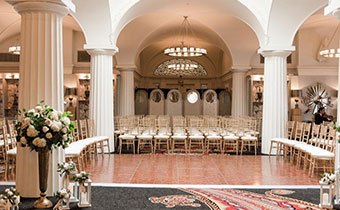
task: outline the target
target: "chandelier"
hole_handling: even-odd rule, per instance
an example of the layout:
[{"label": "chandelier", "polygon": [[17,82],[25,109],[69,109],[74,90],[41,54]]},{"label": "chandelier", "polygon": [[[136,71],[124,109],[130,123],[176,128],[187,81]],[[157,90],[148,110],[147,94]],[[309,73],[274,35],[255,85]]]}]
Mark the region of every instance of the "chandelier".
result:
[{"label": "chandelier", "polygon": [[182,43],[178,46],[173,46],[169,47],[164,50],[164,54],[167,55],[177,57],[195,57],[205,55],[207,54],[207,50],[205,48],[192,46],[184,41],[188,38],[188,33],[191,33],[192,37],[195,37],[192,29],[190,24],[188,20],[188,16],[184,16],[184,19],[182,23],[181,28],[179,32],[179,37],[182,37],[182,40],[179,42]]},{"label": "chandelier", "polygon": [[[328,45],[324,47],[327,49],[321,49],[319,53],[320,53],[320,55],[326,58],[339,58],[340,56],[340,48],[336,49],[332,48],[331,50],[329,47],[329,46],[332,42],[340,26],[340,24],[339,24],[333,34],[330,40],[327,44]],[[339,43],[340,45],[340,42]]]},{"label": "chandelier", "polygon": [[20,53],[21,47],[19,46],[13,46],[9,47],[9,52],[13,54],[19,55]]}]

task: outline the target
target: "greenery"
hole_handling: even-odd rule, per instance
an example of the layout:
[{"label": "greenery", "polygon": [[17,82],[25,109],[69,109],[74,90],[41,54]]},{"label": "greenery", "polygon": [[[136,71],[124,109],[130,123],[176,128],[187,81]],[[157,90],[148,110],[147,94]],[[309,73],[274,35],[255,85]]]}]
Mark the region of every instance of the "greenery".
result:
[{"label": "greenery", "polygon": [[73,181],[75,181],[79,183],[83,183],[87,180],[88,180],[91,175],[91,174],[88,173],[84,171],[81,172],[77,174],[70,179]]},{"label": "greenery", "polygon": [[35,108],[28,111],[24,109],[19,111],[18,121],[16,125],[15,125],[17,133],[17,141],[21,143],[21,146],[26,147],[26,146],[30,147],[33,152],[33,150],[37,151],[41,148],[48,148],[48,150],[59,147],[66,148],[73,137],[71,134],[74,129],[74,123],[70,121],[70,117],[72,116],[70,112],[61,112],[54,109],[47,105],[42,104],[45,102],[41,101]]}]

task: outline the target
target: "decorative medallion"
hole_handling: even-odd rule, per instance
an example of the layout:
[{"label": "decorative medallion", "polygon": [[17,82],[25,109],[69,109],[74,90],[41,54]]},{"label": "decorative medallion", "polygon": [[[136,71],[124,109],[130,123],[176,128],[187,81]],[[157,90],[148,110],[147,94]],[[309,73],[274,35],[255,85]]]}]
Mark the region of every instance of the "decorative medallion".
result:
[{"label": "decorative medallion", "polygon": [[312,114],[318,113],[317,112],[320,107],[332,107],[332,105],[330,101],[330,96],[329,98],[326,89],[319,83],[316,84],[316,85],[308,87],[306,91],[306,96],[304,97],[302,102],[308,107],[308,110],[306,112],[312,111]]},{"label": "decorative medallion", "polygon": [[201,204],[197,203],[193,203],[196,201],[196,197],[195,196],[187,195],[167,195],[169,196],[155,197],[150,197],[149,200],[153,203],[157,204],[158,203],[165,205],[168,208],[173,208],[177,206],[184,206],[197,207],[195,208],[201,207]]},{"label": "decorative medallion", "polygon": [[158,66],[156,70],[154,71],[154,75],[161,76],[207,76],[207,72],[203,66],[199,64],[195,61],[187,59],[173,59],[164,62]]}]

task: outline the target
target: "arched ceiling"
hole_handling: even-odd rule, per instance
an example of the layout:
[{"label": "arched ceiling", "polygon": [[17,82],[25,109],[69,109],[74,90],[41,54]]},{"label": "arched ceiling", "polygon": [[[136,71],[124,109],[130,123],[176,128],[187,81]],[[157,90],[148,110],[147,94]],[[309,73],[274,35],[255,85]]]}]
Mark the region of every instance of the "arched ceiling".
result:
[{"label": "arched ceiling", "polygon": [[[19,14],[14,10],[13,6],[9,4],[3,0],[0,0],[0,43],[12,37],[20,34],[21,20],[21,18]],[[81,31],[81,29],[77,22],[74,19],[74,18],[69,15],[68,15],[63,18],[63,27],[70,28],[76,31]]]}]

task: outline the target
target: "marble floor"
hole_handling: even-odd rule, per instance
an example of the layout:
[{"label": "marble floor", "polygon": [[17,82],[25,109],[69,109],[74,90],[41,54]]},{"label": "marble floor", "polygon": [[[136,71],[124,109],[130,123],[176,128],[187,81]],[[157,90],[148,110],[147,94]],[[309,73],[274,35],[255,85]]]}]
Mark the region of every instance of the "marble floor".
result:
[{"label": "marble floor", "polygon": [[100,183],[118,183],[141,184],[175,184],[230,185],[317,185],[319,180],[317,175],[311,178],[308,175],[307,171],[296,168],[296,166],[285,161],[280,156],[279,158],[266,156],[255,156],[215,155],[179,155],[147,154],[138,155],[126,154],[121,155],[115,154],[101,156],[87,165],[86,171],[91,173],[93,182]]}]

